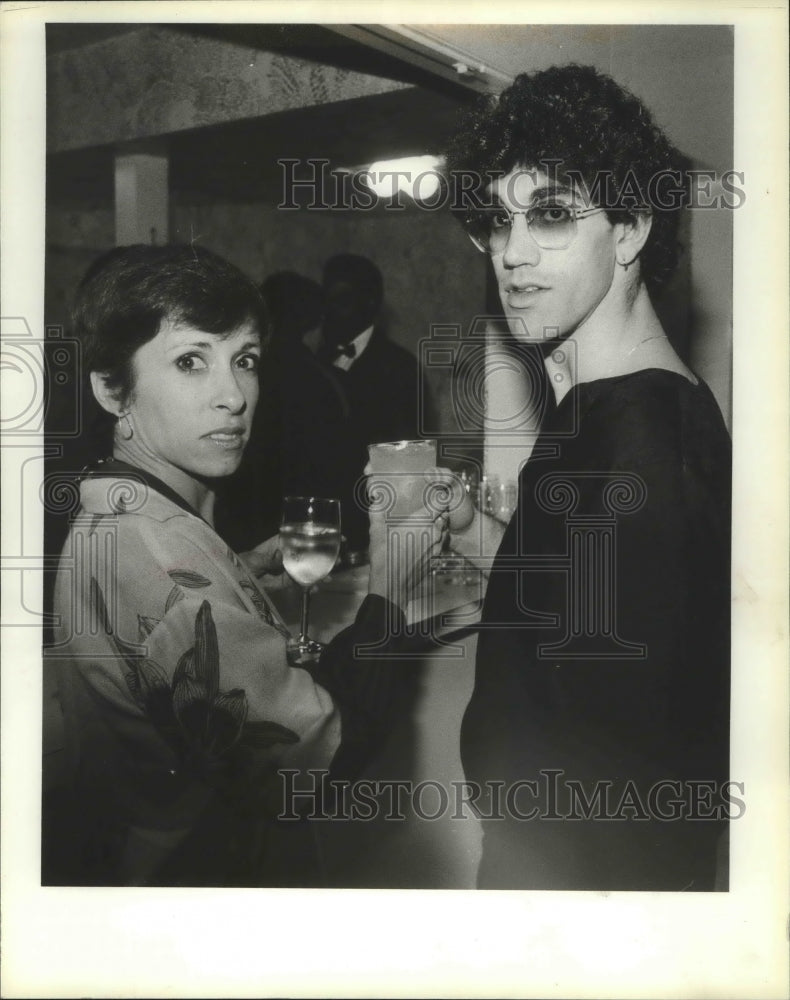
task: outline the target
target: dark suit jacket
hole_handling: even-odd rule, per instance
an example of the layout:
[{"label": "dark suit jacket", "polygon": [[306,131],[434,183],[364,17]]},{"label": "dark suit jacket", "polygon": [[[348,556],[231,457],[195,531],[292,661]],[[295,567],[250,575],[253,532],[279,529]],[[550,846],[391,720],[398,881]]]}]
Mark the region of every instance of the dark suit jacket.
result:
[{"label": "dark suit jacket", "polygon": [[347,398],[350,407],[351,461],[341,498],[344,530],[351,549],[366,548],[368,540],[368,514],[354,500],[354,486],[367,461],[367,446],[372,443],[415,438],[419,436],[418,417],[418,394],[425,391],[416,358],[407,350],[389,340],[381,330],[375,329],[366,348],[346,372],[333,367]]},{"label": "dark suit jacket", "polygon": [[340,496],[357,462],[356,450],[352,455],[349,406],[334,369],[329,369],[299,343],[276,346],[263,364],[261,390],[250,439],[241,467],[233,477],[221,483],[215,517],[218,531],[233,548],[244,551],[278,531],[283,495]]},{"label": "dark suit jacket", "polygon": [[375,330],[366,348],[347,371],[333,369],[341,379],[349,402],[353,421],[359,425],[360,436],[365,438],[365,444],[417,437],[419,378],[418,362],[411,353],[388,339],[381,331]]}]

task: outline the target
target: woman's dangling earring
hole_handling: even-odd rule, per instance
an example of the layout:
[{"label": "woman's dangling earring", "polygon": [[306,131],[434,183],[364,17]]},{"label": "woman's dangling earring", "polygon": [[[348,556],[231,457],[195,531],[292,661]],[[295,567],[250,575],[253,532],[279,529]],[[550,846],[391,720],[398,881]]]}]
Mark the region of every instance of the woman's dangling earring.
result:
[{"label": "woman's dangling earring", "polygon": [[[133,436],[133,429],[129,413],[124,413],[119,416],[118,420],[118,424],[122,440],[127,441],[131,440]],[[128,430],[128,434],[124,432]]]},{"label": "woman's dangling earring", "polygon": [[623,268],[626,273],[631,263],[631,262],[618,261],[618,262]]}]

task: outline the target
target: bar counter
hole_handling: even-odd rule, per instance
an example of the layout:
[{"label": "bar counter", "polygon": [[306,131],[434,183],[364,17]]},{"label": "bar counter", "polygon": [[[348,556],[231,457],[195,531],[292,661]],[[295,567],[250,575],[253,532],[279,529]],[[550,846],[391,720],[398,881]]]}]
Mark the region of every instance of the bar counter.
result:
[{"label": "bar counter", "polygon": [[[482,835],[478,821],[464,800],[459,744],[461,718],[473,689],[476,634],[469,635],[421,655],[414,666],[415,682],[409,705],[360,779],[365,782],[379,782],[376,807],[357,810],[370,818],[337,818],[311,821],[323,886],[334,888],[474,888]],[[479,578],[438,573],[429,577],[422,592],[406,611],[410,623],[425,617],[426,609],[447,633],[477,618],[483,588]],[[325,642],[352,622],[367,590],[368,567],[354,567],[334,574],[315,588],[311,596],[310,635]],[[301,591],[288,584],[269,593],[290,627],[298,626]],[[459,606],[465,609],[463,616],[446,614]],[[395,782],[409,782],[409,786],[398,790]]]}]

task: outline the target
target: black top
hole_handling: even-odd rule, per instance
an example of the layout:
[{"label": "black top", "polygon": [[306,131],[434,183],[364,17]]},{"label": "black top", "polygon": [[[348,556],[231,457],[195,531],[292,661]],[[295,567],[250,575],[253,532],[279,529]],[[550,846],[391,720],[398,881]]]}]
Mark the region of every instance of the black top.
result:
[{"label": "black top", "polygon": [[[728,775],[731,445],[719,409],[708,387],[667,371],[652,369],[578,385],[548,415],[532,455],[521,472],[518,508],[505,533],[489,580],[478,647],[475,689],[462,725],[462,756],[467,779],[484,787],[478,804],[484,818],[496,816],[496,793],[485,782],[502,781],[501,818],[486,820],[480,887],[599,889],[713,889],[716,845],[723,827],[710,816],[727,817],[720,790]],[[712,794],[682,783],[696,780],[714,783]]]}]

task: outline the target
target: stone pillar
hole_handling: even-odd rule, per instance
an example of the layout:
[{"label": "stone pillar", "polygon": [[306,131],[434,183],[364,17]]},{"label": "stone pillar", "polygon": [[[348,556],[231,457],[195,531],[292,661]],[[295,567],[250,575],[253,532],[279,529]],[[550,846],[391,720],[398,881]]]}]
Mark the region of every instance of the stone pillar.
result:
[{"label": "stone pillar", "polygon": [[115,159],[115,241],[118,246],[139,243],[162,245],[168,242],[169,234],[168,218],[169,210],[168,175],[168,157],[160,152],[129,152],[118,154]]}]

